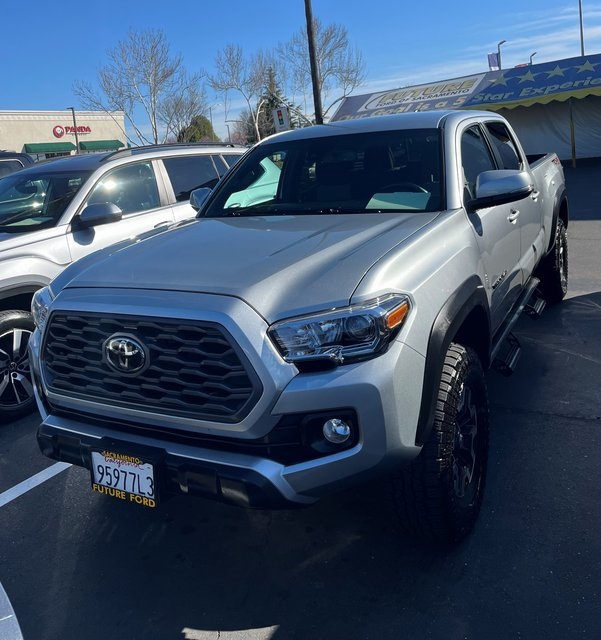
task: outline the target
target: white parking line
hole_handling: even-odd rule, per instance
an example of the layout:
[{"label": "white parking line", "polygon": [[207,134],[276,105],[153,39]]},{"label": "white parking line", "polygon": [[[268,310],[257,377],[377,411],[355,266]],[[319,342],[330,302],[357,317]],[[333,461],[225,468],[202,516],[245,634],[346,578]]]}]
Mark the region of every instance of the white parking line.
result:
[{"label": "white parking line", "polygon": [[53,477],[59,473],[72,466],[70,463],[58,462],[0,494],[0,508],[32,489]]}]

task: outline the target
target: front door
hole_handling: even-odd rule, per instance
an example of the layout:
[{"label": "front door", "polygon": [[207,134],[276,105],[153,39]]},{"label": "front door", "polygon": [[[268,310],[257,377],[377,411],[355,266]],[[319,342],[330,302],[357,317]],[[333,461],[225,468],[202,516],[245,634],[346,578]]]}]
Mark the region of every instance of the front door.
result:
[{"label": "front door", "polygon": [[171,207],[162,205],[154,170],[151,162],[147,161],[118,167],[106,173],[94,186],[85,202],[84,207],[90,204],[105,202],[112,202],[121,209],[123,216],[120,221],[81,230],[73,230],[69,235],[69,247],[74,261],[92,252],[112,244],[160,226],[170,224],[174,221]]}]

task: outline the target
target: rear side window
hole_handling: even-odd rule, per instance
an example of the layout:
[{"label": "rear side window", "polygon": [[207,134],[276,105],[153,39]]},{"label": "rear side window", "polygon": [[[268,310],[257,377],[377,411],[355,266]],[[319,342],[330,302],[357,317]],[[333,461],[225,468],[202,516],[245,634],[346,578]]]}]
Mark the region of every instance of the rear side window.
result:
[{"label": "rear side window", "polygon": [[9,160],[0,160],[0,177],[7,175],[13,172],[23,168],[24,165],[18,160],[14,159]]},{"label": "rear side window", "polygon": [[522,170],[522,165],[517,148],[508,129],[503,123],[497,122],[489,122],[484,125],[488,131],[490,139],[497,154],[500,162],[500,169]]},{"label": "rear side window", "polygon": [[198,188],[205,187],[213,188],[219,179],[219,175],[210,155],[203,155],[199,156],[190,156],[162,159],[172,185],[175,196],[177,202],[188,201],[190,197],[190,192]]},{"label": "rear side window", "polygon": [[231,167],[241,158],[243,154],[227,154],[222,157],[229,167]]}]

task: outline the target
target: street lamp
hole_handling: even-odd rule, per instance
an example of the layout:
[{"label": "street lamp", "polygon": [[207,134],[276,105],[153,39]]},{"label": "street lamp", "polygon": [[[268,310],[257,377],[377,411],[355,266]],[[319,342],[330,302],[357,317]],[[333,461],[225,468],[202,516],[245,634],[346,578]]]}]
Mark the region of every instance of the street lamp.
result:
[{"label": "street lamp", "polygon": [[228,143],[231,143],[231,138],[230,127],[226,120],[225,125],[227,129],[228,135]]},{"label": "street lamp", "polygon": [[533,52],[530,56],[530,65],[534,64],[533,63],[533,58],[537,53],[538,52]]},{"label": "street lamp", "polygon": [[74,107],[69,107],[66,109],[71,110],[72,114],[73,124],[75,137],[76,145],[76,154],[80,153],[79,152],[79,142],[78,137],[76,120],[75,111]]},{"label": "street lamp", "polygon": [[582,0],[579,0],[579,12],[580,32],[581,54],[584,58],[584,45],[583,24],[582,4]]},{"label": "street lamp", "polygon": [[501,58],[501,46],[508,41],[504,40],[503,40],[498,43],[497,48],[498,57],[497,62],[498,60],[498,67],[500,71],[502,69]]}]

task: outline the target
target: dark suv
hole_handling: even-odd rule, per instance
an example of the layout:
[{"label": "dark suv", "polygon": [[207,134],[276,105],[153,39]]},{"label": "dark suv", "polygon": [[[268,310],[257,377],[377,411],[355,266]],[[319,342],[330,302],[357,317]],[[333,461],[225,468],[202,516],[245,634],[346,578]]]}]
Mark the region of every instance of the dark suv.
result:
[{"label": "dark suv", "polygon": [[32,165],[34,162],[33,158],[27,154],[9,151],[0,151],[0,178],[13,172]]}]

